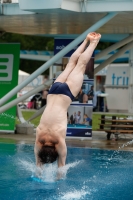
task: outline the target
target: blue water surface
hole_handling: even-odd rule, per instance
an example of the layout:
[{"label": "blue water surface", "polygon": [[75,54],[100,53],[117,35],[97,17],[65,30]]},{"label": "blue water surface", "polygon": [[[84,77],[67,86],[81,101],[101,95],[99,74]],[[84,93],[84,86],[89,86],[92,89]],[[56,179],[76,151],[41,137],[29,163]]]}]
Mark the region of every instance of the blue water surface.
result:
[{"label": "blue water surface", "polygon": [[[33,146],[31,145],[26,145],[22,144],[18,145],[10,144],[0,144],[0,200],[9,200],[7,199],[16,200],[73,200],[77,199],[92,200],[133,200],[133,152],[123,152],[125,151],[118,152],[106,150],[83,148],[72,148],[68,147],[68,154],[66,163],[68,168],[65,178],[59,181],[51,180],[46,179],[41,180],[34,176],[34,172],[35,164]],[[47,174],[51,175],[52,166],[51,164],[49,168],[47,164]],[[54,169],[56,164],[55,163],[53,167]]]}]

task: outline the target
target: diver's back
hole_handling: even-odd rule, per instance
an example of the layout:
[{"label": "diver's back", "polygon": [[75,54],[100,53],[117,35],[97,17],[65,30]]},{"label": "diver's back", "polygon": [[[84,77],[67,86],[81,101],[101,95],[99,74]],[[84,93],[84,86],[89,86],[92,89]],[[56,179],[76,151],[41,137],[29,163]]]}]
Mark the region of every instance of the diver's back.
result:
[{"label": "diver's back", "polygon": [[47,105],[48,107],[52,107],[52,109],[54,109],[53,106],[62,108],[63,110],[67,110],[70,104],[71,104],[71,100],[70,97],[67,96],[62,94],[49,94],[47,97]]},{"label": "diver's back", "polygon": [[53,94],[49,94],[47,97],[47,104],[43,114],[41,118],[39,126],[44,126],[44,129],[47,129],[51,130],[56,129],[62,129],[62,128],[66,129],[67,119],[67,110],[71,102],[71,100],[68,96],[60,94],[59,95]]}]

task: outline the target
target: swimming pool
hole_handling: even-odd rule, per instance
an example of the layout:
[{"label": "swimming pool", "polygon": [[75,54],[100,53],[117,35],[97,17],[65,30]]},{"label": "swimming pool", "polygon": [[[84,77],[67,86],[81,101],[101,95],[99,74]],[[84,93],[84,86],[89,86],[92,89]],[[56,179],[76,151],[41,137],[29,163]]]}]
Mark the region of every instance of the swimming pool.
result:
[{"label": "swimming pool", "polygon": [[65,179],[58,181],[54,181],[51,175],[53,168],[55,171],[55,164],[49,166],[51,167],[46,167],[47,174],[44,178],[43,182],[38,182],[38,180],[32,177],[34,169],[34,164],[33,145],[26,145],[22,144],[18,145],[10,144],[0,144],[0,200],[9,200],[7,199],[15,200],[19,199],[20,200],[71,200],[75,199],[92,200],[133,200],[133,152],[117,152],[106,150],[83,148],[72,148],[68,147],[68,153],[66,169],[67,173]]},{"label": "swimming pool", "polygon": [[80,129],[78,128],[85,129],[92,128],[92,126],[81,124],[68,124],[67,127],[70,128],[77,128]]}]

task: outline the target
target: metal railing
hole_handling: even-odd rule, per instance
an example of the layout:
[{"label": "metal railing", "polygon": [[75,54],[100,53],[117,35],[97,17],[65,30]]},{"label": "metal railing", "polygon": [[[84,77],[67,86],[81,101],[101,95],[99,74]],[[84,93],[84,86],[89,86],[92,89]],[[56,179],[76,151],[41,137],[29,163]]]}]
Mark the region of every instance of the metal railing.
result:
[{"label": "metal railing", "polygon": [[1,5],[3,3],[18,3],[18,0],[0,0]]},{"label": "metal railing", "polygon": [[84,2],[131,2],[133,0],[68,0],[71,1],[82,2],[86,1]]}]

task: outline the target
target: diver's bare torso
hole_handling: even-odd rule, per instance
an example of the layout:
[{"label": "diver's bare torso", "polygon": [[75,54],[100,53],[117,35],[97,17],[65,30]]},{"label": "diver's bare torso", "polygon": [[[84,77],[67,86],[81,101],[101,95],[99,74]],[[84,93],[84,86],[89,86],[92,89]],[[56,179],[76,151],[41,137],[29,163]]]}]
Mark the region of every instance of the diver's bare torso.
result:
[{"label": "diver's bare torso", "polygon": [[67,126],[67,110],[70,104],[71,104],[71,100],[68,96],[60,94],[49,94],[47,97],[47,105],[45,109],[45,111],[42,116],[39,124],[37,128],[37,131],[36,140],[44,145],[47,145],[51,143],[55,144],[59,142],[57,141],[62,138],[65,139]]}]

